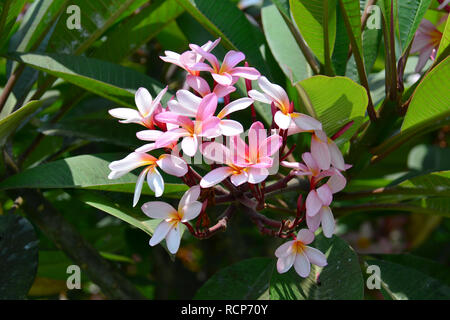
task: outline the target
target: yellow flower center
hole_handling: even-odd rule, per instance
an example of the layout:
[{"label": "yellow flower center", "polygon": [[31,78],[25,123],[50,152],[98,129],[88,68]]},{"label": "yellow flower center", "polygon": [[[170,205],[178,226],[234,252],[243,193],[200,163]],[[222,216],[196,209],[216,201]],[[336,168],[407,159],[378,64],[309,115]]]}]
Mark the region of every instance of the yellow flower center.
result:
[{"label": "yellow flower center", "polygon": [[304,243],[302,243],[302,242],[298,240],[293,243],[293,247],[292,247],[294,252],[298,254],[300,254],[304,251],[305,247]]}]

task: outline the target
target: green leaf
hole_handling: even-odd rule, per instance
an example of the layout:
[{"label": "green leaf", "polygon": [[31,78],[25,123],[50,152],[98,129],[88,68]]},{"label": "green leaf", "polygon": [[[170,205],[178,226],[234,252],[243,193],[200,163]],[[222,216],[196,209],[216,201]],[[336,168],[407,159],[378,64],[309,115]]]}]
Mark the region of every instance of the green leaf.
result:
[{"label": "green leaf", "polygon": [[168,0],[166,1],[157,1],[146,7],[140,12],[122,23],[109,33],[107,39],[95,52],[93,57],[113,62],[119,62],[130,55],[133,51],[137,49],[154,37],[163,29],[180,15],[185,10],[174,0]]},{"label": "green leaf", "polygon": [[155,228],[160,221],[153,219],[144,219],[146,220],[135,218],[138,211],[141,213],[140,216],[144,216],[140,211],[140,209],[135,209],[128,206],[122,205],[112,200],[107,197],[97,193],[82,191],[78,191],[74,193],[75,197],[86,204],[109,214],[135,227],[140,229],[145,232],[149,235],[152,236]]},{"label": "green leaf", "polygon": [[196,292],[195,299],[222,300],[254,300],[264,298],[269,285],[269,281],[274,267],[274,260],[269,258],[253,258],[244,260],[223,269],[215,274]]},{"label": "green leaf", "polygon": [[32,114],[42,106],[42,101],[31,101],[16,111],[4,118],[0,120],[0,147],[4,144],[8,136],[20,125],[23,120]]},{"label": "green leaf", "polygon": [[38,131],[46,135],[53,135],[58,136],[73,137],[91,141],[107,143],[122,146],[131,149],[135,149],[141,145],[142,145],[136,137],[136,127],[132,125],[124,125],[113,119],[79,119],[75,121],[63,121],[52,124],[53,123],[48,123],[41,125],[38,129]]},{"label": "green leaf", "polygon": [[395,187],[396,189],[403,190],[406,192],[409,190],[423,195],[427,195],[446,196],[450,197],[450,171],[444,171],[440,172],[434,172],[429,174],[418,176],[412,178],[402,182]]},{"label": "green leaf", "polygon": [[448,84],[450,81],[450,58],[448,57],[429,72],[417,87],[413,95],[401,128],[401,132],[405,134],[407,130],[415,126],[432,120],[430,124],[432,124],[438,119],[442,119],[450,117],[450,92],[448,89]]},{"label": "green leaf", "polygon": [[49,49],[53,52],[71,54],[80,54],[90,47],[94,42],[100,38],[105,31],[121,18],[124,12],[130,12],[128,10],[135,0],[98,0],[94,1],[88,0],[71,0],[67,3],[67,7],[74,5],[78,6],[80,10],[80,15],[81,29],[68,29],[67,22],[71,14],[63,14],[56,25],[55,31],[50,40]]},{"label": "green leaf", "polygon": [[[11,58],[52,75],[63,79],[82,88],[125,106],[135,108],[134,95],[135,91],[140,87],[146,87],[154,97],[162,90],[163,86],[155,80],[145,75],[128,68],[108,62],[81,56],[77,56],[54,54],[13,53]],[[165,102],[171,97],[167,93],[162,101]]]},{"label": "green leaf", "polygon": [[0,18],[0,34],[2,35],[0,39],[0,52],[6,51],[9,40],[14,28],[13,27],[26,1],[27,0],[8,0],[0,2],[0,11],[1,9]]},{"label": "green leaf", "polygon": [[349,130],[340,137],[336,142],[342,143],[350,138],[362,124],[366,110],[368,100],[366,92],[364,88],[348,78],[340,77],[315,76],[298,83],[296,87],[301,86],[307,94],[318,119],[322,122],[324,129],[328,136],[331,136],[347,123],[353,119],[354,123]]},{"label": "green leaf", "polygon": [[342,7],[343,7],[345,15],[345,20],[347,20],[350,27],[352,31],[352,34],[355,40],[359,54],[362,55],[362,34],[361,29],[362,29],[361,25],[360,4],[359,0],[339,0]]},{"label": "green leaf", "polygon": [[333,64],[336,74],[339,75],[344,76],[345,74],[348,58],[349,49],[350,41],[348,36],[342,11],[343,9],[339,6],[337,6],[336,19],[336,37],[332,59]]},{"label": "green leaf", "polygon": [[271,5],[263,8],[261,12],[264,31],[269,46],[276,60],[286,76],[290,79],[293,84],[308,77],[312,76],[312,72],[309,67],[294,37],[287,26],[285,21],[275,5]]},{"label": "green leaf", "polygon": [[180,5],[188,12],[213,35],[222,39],[221,42],[227,49],[242,51],[245,55],[250,64],[257,68],[262,73],[268,74],[266,64],[260,50],[261,47],[265,45],[262,33],[249,22],[242,11],[239,10],[235,4],[228,0],[217,1],[203,0],[177,0]]},{"label": "green leaf", "polygon": [[416,31],[430,4],[432,0],[403,0],[398,2],[398,21],[399,27],[400,41],[403,54],[404,53],[412,40]]},{"label": "green leaf", "polygon": [[[125,155],[119,154],[101,154],[97,155],[81,155],[51,162],[34,167],[26,170],[8,178],[0,183],[0,189],[35,188],[86,188],[98,190],[115,191],[120,192],[133,193],[135,184],[137,180],[137,176],[131,173],[127,174],[120,178],[111,180],[107,177],[110,172],[108,166],[110,162],[121,159]],[[175,177],[162,173],[165,181],[165,196],[169,194],[178,194],[186,190],[187,186],[179,184],[180,180]],[[154,194],[145,183],[141,194]]]},{"label": "green leaf", "polygon": [[28,220],[18,215],[1,215],[0,221],[0,300],[7,299],[24,299],[26,296],[33,282],[37,271],[38,263],[38,241],[32,225]]},{"label": "green leaf", "polygon": [[318,59],[322,64],[326,64],[326,60],[330,59],[334,46],[336,34],[336,0],[290,0],[290,7],[295,22],[306,42]]},{"label": "green leaf", "polygon": [[441,61],[441,59],[445,58],[449,55],[450,47],[449,48],[450,40],[450,21],[449,17],[447,17],[447,21],[445,27],[441,40],[437,54],[436,62],[437,61]]},{"label": "green leaf", "polygon": [[312,265],[310,275],[306,278],[301,278],[293,269],[284,274],[280,274],[275,271],[270,282],[270,300],[308,300],[312,299],[323,300],[358,300],[363,298],[364,292],[364,283],[357,255],[349,245],[343,240],[335,235],[331,239],[327,239],[321,233],[311,245],[324,253],[327,257],[328,265],[322,268]]},{"label": "green leaf", "polygon": [[[377,259],[368,258],[366,261],[366,266],[375,265],[380,268],[380,277],[382,289],[393,299],[398,300],[403,300],[407,299],[418,300],[429,299],[433,300],[450,299],[450,285],[448,279],[448,269],[432,261],[410,255],[384,255]],[[447,279],[442,282],[442,278]]]}]

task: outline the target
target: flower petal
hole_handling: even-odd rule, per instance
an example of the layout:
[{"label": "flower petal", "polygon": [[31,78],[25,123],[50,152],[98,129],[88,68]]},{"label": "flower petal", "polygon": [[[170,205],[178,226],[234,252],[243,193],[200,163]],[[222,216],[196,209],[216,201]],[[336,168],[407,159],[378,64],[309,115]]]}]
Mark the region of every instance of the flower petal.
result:
[{"label": "flower petal", "polygon": [[328,185],[326,184],[324,184],[316,190],[318,196],[323,206],[329,206],[332,201],[332,193]]},{"label": "flower petal", "polygon": [[150,201],[152,202],[147,202],[143,204],[141,208],[142,210],[148,217],[156,219],[166,219],[170,216],[169,215],[177,211],[171,206],[171,205],[161,201]]},{"label": "flower petal", "polygon": [[211,142],[207,143],[203,143],[201,147],[201,151],[202,153],[206,158],[219,164],[225,164],[229,162],[230,158],[230,151],[227,147],[220,143],[214,142]]},{"label": "flower petal", "polygon": [[157,159],[150,155],[145,153],[133,152],[124,158],[120,160],[111,162],[108,167],[113,171],[131,171],[141,166],[147,165],[153,163]]},{"label": "flower petal", "polygon": [[148,90],[145,88],[141,87],[136,91],[135,96],[135,102],[138,109],[142,116],[146,116],[150,114],[150,111],[153,111],[151,107],[152,105],[152,97]]},{"label": "flower petal", "polygon": [[213,116],[216,110],[218,101],[217,97],[214,93],[210,93],[203,98],[198,107],[198,109],[196,115],[196,120],[199,121],[206,120]]},{"label": "flower petal", "polygon": [[230,179],[233,185],[237,187],[248,181],[248,173],[244,171],[240,172],[242,173],[236,174],[231,175]]},{"label": "flower petal", "polygon": [[250,106],[253,102],[253,99],[249,98],[242,98],[235,100],[226,105],[219,113],[217,116],[222,119],[223,118],[228,115],[234,112],[245,109]]},{"label": "flower petal", "polygon": [[135,207],[139,200],[141,193],[144,181],[145,181],[146,176],[149,169],[147,168],[148,169],[144,169],[139,175],[136,183],[133,200],[133,207]]},{"label": "flower petal", "polygon": [[248,93],[249,97],[252,98],[252,99],[263,103],[270,104],[272,103],[272,100],[266,95],[256,90],[250,90]]},{"label": "flower petal", "polygon": [[311,190],[308,195],[306,201],[306,208],[307,216],[313,216],[317,214],[322,206],[322,203],[320,199],[317,194],[316,190]]},{"label": "flower petal", "polygon": [[219,73],[211,73],[212,76],[214,80],[218,83],[222,85],[227,86],[231,85],[233,83],[233,79],[231,75],[227,73],[217,74]]},{"label": "flower petal", "polygon": [[314,233],[307,229],[300,229],[297,235],[297,239],[303,243],[304,244],[309,244],[313,242],[314,238]]},{"label": "flower petal", "polygon": [[232,76],[237,77],[239,77],[251,80],[257,80],[260,76],[260,72],[256,69],[252,67],[236,67],[229,71],[229,72]]},{"label": "flower petal", "polygon": [[279,126],[278,127],[284,130],[289,128],[290,124],[292,120],[290,116],[285,114],[281,111],[277,111],[275,114],[274,119],[275,123]]},{"label": "flower petal", "polygon": [[195,219],[200,213],[202,209],[202,203],[198,201],[192,201],[194,202],[187,203],[182,209],[183,215],[182,222],[186,222]]},{"label": "flower petal", "polygon": [[199,185],[197,185],[190,188],[190,189],[185,192],[179,203],[178,209],[180,212],[182,208],[186,205],[197,200],[200,195],[201,189]]},{"label": "flower petal", "polygon": [[233,136],[241,134],[244,130],[242,124],[234,120],[226,119],[220,121],[219,126],[222,135],[227,136]]},{"label": "flower petal", "polygon": [[189,86],[203,97],[210,93],[211,93],[210,88],[207,82],[201,77],[199,76],[189,75],[186,77],[186,81]]},{"label": "flower petal", "polygon": [[[258,84],[261,89],[275,101],[278,105],[283,107],[284,108],[288,108],[289,104],[289,99],[286,92],[285,91],[281,86],[269,82],[267,78],[263,76],[261,76],[258,80]],[[288,128],[284,128],[282,129],[286,129]]]},{"label": "flower petal", "polygon": [[295,254],[291,254],[281,258],[278,258],[277,263],[277,271],[281,274],[286,272],[291,268],[294,263],[296,255]]},{"label": "flower petal", "polygon": [[306,222],[307,226],[310,231],[314,232],[319,228],[321,221],[321,211],[319,211],[319,213],[313,216],[306,216]]},{"label": "flower petal", "polygon": [[287,257],[285,256],[290,255],[293,253],[292,248],[294,241],[294,239],[283,244],[279,247],[277,248],[275,252],[275,256],[278,258]]},{"label": "flower petal", "polygon": [[313,135],[311,141],[311,152],[312,156],[315,160],[320,169],[325,170],[327,170],[330,166],[331,160],[329,151],[327,143],[322,141],[314,134]]},{"label": "flower petal", "polygon": [[310,263],[307,257],[303,254],[297,254],[295,258],[294,265],[295,270],[301,277],[306,278],[310,274],[311,268]]},{"label": "flower petal", "polygon": [[136,133],[137,138],[144,141],[155,141],[165,132],[158,130],[144,130]]},{"label": "flower petal", "polygon": [[322,130],[322,124],[316,119],[310,116],[300,113],[296,112],[292,113],[292,118],[296,125],[301,129],[307,131],[318,130]]},{"label": "flower petal", "polygon": [[251,167],[248,171],[248,182],[254,184],[255,184],[259,183],[263,181],[268,177],[269,173],[267,169],[265,168],[259,168]]},{"label": "flower petal", "polygon": [[187,165],[185,161],[183,159],[173,155],[165,154],[161,156],[157,162],[158,166],[165,172],[169,174],[177,177],[181,177],[185,175],[188,171]]},{"label": "flower petal", "polygon": [[323,207],[322,212],[322,218],[321,223],[323,231],[324,236],[328,238],[331,238],[334,232],[335,226],[335,221],[332,213],[330,208],[328,207]]},{"label": "flower petal", "polygon": [[138,111],[133,109],[127,108],[116,108],[114,109],[108,110],[109,114],[114,117],[120,119],[126,120],[128,122],[136,122],[141,121],[142,118]]},{"label": "flower petal", "polygon": [[320,251],[318,249],[307,246],[306,246],[304,250],[304,252],[310,262],[311,263],[320,267],[323,267],[327,265],[327,260],[325,255]]},{"label": "flower petal", "polygon": [[211,171],[203,177],[199,185],[203,188],[208,188],[213,186],[221,182],[225,179],[232,174],[233,171],[234,170],[228,167],[220,167]]},{"label": "flower petal", "polygon": [[197,151],[198,147],[198,139],[197,137],[187,136],[189,137],[184,137],[181,144],[181,147],[183,151],[186,155],[190,157],[194,156]]},{"label": "flower petal", "polygon": [[178,250],[180,245],[181,239],[181,234],[179,226],[174,226],[169,232],[166,237],[166,241],[167,247],[170,253],[175,254]]},{"label": "flower petal", "polygon": [[245,59],[245,57],[244,53],[236,51],[231,50],[226,53],[226,54],[223,60],[222,67],[220,67],[224,70],[229,70],[233,68],[238,64]]},{"label": "flower petal", "polygon": [[342,171],[346,170],[345,169],[345,162],[343,156],[341,152],[334,141],[329,140],[328,145],[330,156],[330,160],[332,165],[336,168]]},{"label": "flower petal", "polygon": [[155,229],[155,230],[152,237],[149,242],[150,246],[154,246],[160,243],[167,235],[171,229],[172,225],[166,221],[161,221],[158,225]]},{"label": "flower petal", "polygon": [[147,182],[151,190],[155,192],[155,197],[159,197],[163,194],[164,190],[164,181],[161,175],[158,170],[154,168],[154,169],[147,174]]}]

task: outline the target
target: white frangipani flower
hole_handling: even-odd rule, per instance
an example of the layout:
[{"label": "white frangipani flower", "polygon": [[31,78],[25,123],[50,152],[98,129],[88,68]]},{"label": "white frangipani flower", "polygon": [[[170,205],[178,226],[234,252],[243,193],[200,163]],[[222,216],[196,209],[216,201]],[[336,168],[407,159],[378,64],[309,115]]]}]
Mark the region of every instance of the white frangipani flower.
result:
[{"label": "white frangipani flower", "polygon": [[278,248],[275,252],[275,256],[278,258],[277,263],[277,269],[279,273],[286,273],[293,265],[296,272],[302,277],[306,278],[310,274],[311,268],[310,263],[314,264],[320,267],[323,267],[327,265],[326,256],[321,251],[306,245],[311,243],[314,239],[314,234],[307,229],[301,229],[298,233],[296,239],[285,243]]},{"label": "white frangipani flower", "polygon": [[202,207],[202,203],[197,200],[200,195],[201,187],[197,185],[192,187],[184,194],[179,203],[177,210],[167,203],[159,201],[146,202],[141,208],[144,213],[151,218],[158,219],[163,219],[156,228],[152,237],[149,242],[150,246],[155,246],[164,239],[166,240],[167,247],[170,253],[175,254],[179,248],[181,239],[180,224],[196,218],[200,214]]}]

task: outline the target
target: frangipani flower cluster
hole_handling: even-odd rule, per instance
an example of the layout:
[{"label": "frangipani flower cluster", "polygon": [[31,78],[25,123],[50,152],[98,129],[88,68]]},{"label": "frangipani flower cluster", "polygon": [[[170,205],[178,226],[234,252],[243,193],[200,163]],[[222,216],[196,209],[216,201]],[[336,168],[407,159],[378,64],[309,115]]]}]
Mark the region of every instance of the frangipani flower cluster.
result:
[{"label": "frangipani flower cluster", "polygon": [[[177,211],[172,205],[159,201],[153,201],[142,204],[142,211],[151,218],[162,219],[149,242],[152,247],[165,239],[169,252],[175,254],[180,246],[181,236],[180,225],[185,225],[191,234],[199,239],[208,238],[224,228],[236,209],[236,203],[246,213],[262,232],[283,238],[294,238],[276,250],[275,254],[278,259],[277,268],[280,273],[286,272],[292,265],[300,276],[305,277],[310,274],[310,262],[323,268],[326,264],[326,259],[322,252],[308,246],[314,239],[314,233],[321,224],[325,237],[332,237],[335,224],[330,206],[334,195],[345,187],[346,180],[342,173],[349,168],[335,142],[326,135],[320,121],[303,113],[299,113],[283,88],[271,82],[256,69],[246,64],[239,66],[245,59],[243,52],[229,51],[221,62],[211,51],[220,43],[218,39],[200,46],[191,43],[190,50],[180,54],[168,50],[161,59],[178,66],[187,72],[185,89],[179,89],[171,99],[166,99],[167,87],[157,94],[155,100],[146,88],[138,88],[135,97],[137,109],[118,108],[110,110],[110,114],[124,123],[134,123],[146,127],[135,135],[145,143],[123,159],[110,163],[110,179],[118,178],[138,168],[143,168],[138,176],[133,201],[133,207],[138,204],[145,180],[157,198],[164,194],[164,179],[161,173],[179,177],[189,188],[180,200]],[[302,176],[309,181],[305,204],[299,196],[296,219],[290,224],[268,218],[258,212],[265,208],[265,194],[285,187],[290,180]],[[287,148],[287,137],[299,133],[308,133],[311,137],[311,149],[302,154],[302,163],[291,161],[295,146]],[[271,109],[273,116],[271,129],[267,130],[262,122],[256,120],[254,105],[256,101]],[[221,219],[213,226],[209,226],[208,207],[227,202],[231,203]],[[247,131],[247,138],[242,135],[246,131],[242,122],[229,117],[248,108],[252,109],[252,123]],[[236,84],[241,78],[245,80],[248,95],[231,100],[231,94],[236,95],[237,89]],[[201,166],[194,166],[189,159],[200,154],[204,160]],[[278,181],[266,187],[267,177],[278,173]],[[280,160],[283,167],[292,169],[285,177],[278,172]],[[295,234],[305,217],[307,229],[302,229]],[[252,84],[258,84],[259,90],[253,89]],[[199,168],[204,170],[203,174],[198,173]],[[278,232],[272,229],[279,226]],[[190,224],[196,218],[196,224]]]}]

